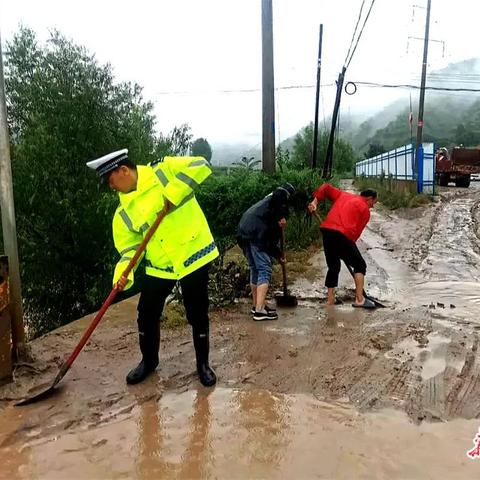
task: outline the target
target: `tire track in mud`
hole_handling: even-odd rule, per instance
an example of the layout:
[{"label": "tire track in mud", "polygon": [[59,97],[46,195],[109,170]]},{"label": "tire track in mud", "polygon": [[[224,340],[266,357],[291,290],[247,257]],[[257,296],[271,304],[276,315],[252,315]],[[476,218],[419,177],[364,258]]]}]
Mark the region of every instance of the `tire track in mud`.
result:
[{"label": "tire track in mud", "polygon": [[480,367],[477,356],[479,339],[476,335],[472,348],[467,353],[463,367],[457,379],[446,398],[446,411],[449,416],[460,416],[470,418],[478,418],[480,410]]},{"label": "tire track in mud", "polygon": [[468,281],[480,279],[480,272],[477,266],[480,262],[478,239],[473,213],[479,202],[478,197],[469,193],[456,196],[448,201],[442,203],[442,208],[433,215],[426,241],[420,243],[420,250],[424,249],[422,261],[418,263],[418,270],[427,278],[449,279],[455,281],[463,280]]}]

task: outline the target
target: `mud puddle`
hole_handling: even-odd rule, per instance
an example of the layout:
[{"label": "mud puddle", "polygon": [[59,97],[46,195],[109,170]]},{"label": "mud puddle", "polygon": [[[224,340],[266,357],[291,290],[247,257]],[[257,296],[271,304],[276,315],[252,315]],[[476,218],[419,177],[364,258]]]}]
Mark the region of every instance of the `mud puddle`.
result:
[{"label": "mud puddle", "polygon": [[[476,196],[471,199],[460,198],[447,203],[441,215],[435,217],[431,235],[422,245],[423,252],[417,255],[423,257],[415,269],[395,258],[384,248],[385,240],[380,234],[369,227],[363,237],[363,248],[370,263],[375,265],[373,273],[369,274],[372,294],[388,300],[399,306],[410,307],[422,306],[436,311],[438,317],[443,317],[455,321],[467,318],[473,323],[480,323],[480,295],[478,287],[480,276],[480,257],[477,253],[480,243],[473,228],[472,210],[477,201]],[[412,239],[412,244],[405,247],[413,248],[416,240]]]},{"label": "mud puddle", "polygon": [[[360,245],[368,262],[367,293],[387,302],[389,308],[369,312],[352,308],[353,283],[345,267],[342,271],[338,293],[345,304],[326,308],[324,282],[325,268],[323,251],[312,254],[303,277],[291,282],[290,290],[300,298],[297,308],[280,309],[278,322],[252,322],[248,298],[230,308],[211,312],[211,363],[220,381],[210,393],[199,386],[195,373],[193,349],[189,327],[162,332],[159,370],[141,385],[127,388],[124,375],[138,360],[135,297],[113,307],[62,383],[63,388],[55,398],[19,410],[11,406],[14,399],[25,394],[30,386],[53,379],[61,360],[70,353],[90,318],[86,318],[31,343],[37,362],[33,369],[20,366],[14,374],[18,382],[0,389],[0,453],[2,457],[1,478],[388,478],[474,478],[479,464],[465,457],[479,426],[480,409],[479,300],[476,282],[479,276],[475,260],[479,191],[451,193],[446,200],[424,209],[412,219],[376,211]],[[452,217],[459,208],[464,213],[452,224],[442,216]],[[461,245],[450,258],[448,249],[451,242]],[[456,237],[456,228],[467,228],[467,234]],[[467,222],[469,208],[473,221]]]},{"label": "mud puddle", "polygon": [[[210,393],[203,389],[177,394],[165,394],[159,401],[149,401],[137,406],[128,414],[105,426],[92,425],[77,432],[42,438],[42,442],[30,442],[27,433],[19,436],[18,442],[2,449],[2,478],[16,479],[151,478],[362,478],[425,478],[425,474],[443,477],[447,471],[449,478],[474,478],[478,473],[478,464],[465,456],[479,427],[478,421],[459,420],[443,424],[412,425],[403,413],[392,411],[383,411],[373,414],[360,414],[346,402],[323,403],[308,395],[282,395],[259,389],[243,391],[233,389],[217,388]],[[10,419],[4,420],[3,430],[18,427],[23,419],[11,411]]]}]

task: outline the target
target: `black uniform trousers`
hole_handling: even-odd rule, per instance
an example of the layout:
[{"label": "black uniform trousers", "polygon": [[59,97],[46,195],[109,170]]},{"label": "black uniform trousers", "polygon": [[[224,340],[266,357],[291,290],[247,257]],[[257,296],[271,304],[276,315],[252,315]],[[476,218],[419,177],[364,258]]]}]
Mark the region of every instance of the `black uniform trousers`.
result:
[{"label": "black uniform trousers", "polygon": [[[140,347],[146,363],[158,364],[158,355],[160,335],[160,320],[166,299],[176,285],[176,280],[158,278],[146,274],[138,305],[138,326],[140,339]],[[208,349],[209,322],[208,311],[209,306],[208,289],[208,283],[209,263],[179,280],[181,286],[182,296],[188,322],[191,324],[197,359],[197,363],[208,362]]]}]

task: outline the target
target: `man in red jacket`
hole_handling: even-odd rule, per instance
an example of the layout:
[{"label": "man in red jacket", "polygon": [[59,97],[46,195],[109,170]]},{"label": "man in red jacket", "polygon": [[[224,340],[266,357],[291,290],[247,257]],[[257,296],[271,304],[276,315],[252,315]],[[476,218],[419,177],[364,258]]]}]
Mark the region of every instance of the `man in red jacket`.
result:
[{"label": "man in red jacket", "polygon": [[326,217],[320,226],[323,238],[324,250],[328,269],[325,284],[327,288],[327,304],[331,305],[335,304],[335,289],[338,284],[338,279],[341,266],[341,260],[353,268],[356,293],[354,307],[375,308],[374,303],[363,296],[364,282],[366,270],[366,263],[355,243],[362,233],[370,218],[370,210],[377,201],[377,192],[371,189],[363,190],[360,195],[345,192],[327,183],[317,189],[313,194],[313,201],[308,205],[308,209],[311,213],[317,210],[317,203],[325,199],[330,200],[333,204]]}]

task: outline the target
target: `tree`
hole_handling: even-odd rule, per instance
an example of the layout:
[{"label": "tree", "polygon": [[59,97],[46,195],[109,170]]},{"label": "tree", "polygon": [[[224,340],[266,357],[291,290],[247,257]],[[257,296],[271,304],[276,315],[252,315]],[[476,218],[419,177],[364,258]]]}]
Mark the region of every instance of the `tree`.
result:
[{"label": "tree", "polygon": [[260,160],[256,160],[253,156],[248,158],[244,156],[237,162],[233,162],[232,165],[235,165],[244,168],[248,170],[253,170],[255,166],[259,165],[261,162]]},{"label": "tree", "polygon": [[364,153],[365,160],[366,159],[371,158],[386,152],[386,150],[384,146],[380,144],[374,143],[370,144],[369,145],[368,151]]},{"label": "tree", "polygon": [[115,83],[110,65],[101,65],[83,47],[77,46],[57,32],[53,32],[44,46],[39,45],[32,29],[22,28],[6,46],[6,87],[11,147],[19,249],[26,317],[30,334],[36,335],[94,310],[111,287],[111,271],[116,255],[111,237],[111,218],[118,200],[102,187],[95,174],[85,166],[85,162],[120,148],[128,148],[132,161],[145,163],[155,159],[159,142],[155,135],[151,103],[143,101],[141,88],[137,84]]},{"label": "tree", "polygon": [[159,158],[170,155],[174,156],[179,155],[186,155],[191,145],[191,140],[193,136],[190,131],[190,127],[186,124],[183,124],[179,127],[174,127],[170,133],[165,136],[160,133],[156,148],[156,156]]},{"label": "tree", "polygon": [[[287,167],[294,169],[310,168],[313,145],[313,122],[305,127],[295,136],[291,157]],[[351,144],[340,138],[337,138],[334,143],[334,153],[333,168],[336,173],[348,173],[352,172],[355,158],[354,152]],[[317,147],[317,157],[321,166],[325,158],[329,135],[329,132],[324,130],[320,132]]]},{"label": "tree", "polygon": [[194,156],[202,156],[206,159],[209,164],[211,163],[212,151],[211,147],[206,139],[202,138],[198,138],[192,143],[191,150],[191,154]]}]

